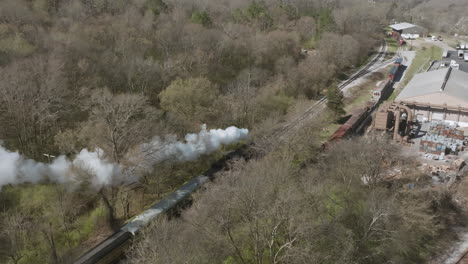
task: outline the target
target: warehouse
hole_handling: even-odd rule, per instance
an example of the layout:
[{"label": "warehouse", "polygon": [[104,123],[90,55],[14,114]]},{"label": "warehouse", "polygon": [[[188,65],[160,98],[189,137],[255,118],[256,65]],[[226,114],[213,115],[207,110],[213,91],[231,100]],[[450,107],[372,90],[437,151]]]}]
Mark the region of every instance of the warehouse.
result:
[{"label": "warehouse", "polygon": [[428,36],[428,30],[422,27],[413,24],[407,23],[400,23],[398,24],[390,25],[390,27],[393,31],[393,35],[399,35],[397,36],[406,35],[410,35],[418,37]]},{"label": "warehouse", "polygon": [[457,124],[462,127],[468,127],[468,73],[450,68],[445,68],[415,75],[411,81],[399,95],[395,101],[404,105],[410,108],[414,117],[420,122],[429,121],[445,121],[452,124]]}]

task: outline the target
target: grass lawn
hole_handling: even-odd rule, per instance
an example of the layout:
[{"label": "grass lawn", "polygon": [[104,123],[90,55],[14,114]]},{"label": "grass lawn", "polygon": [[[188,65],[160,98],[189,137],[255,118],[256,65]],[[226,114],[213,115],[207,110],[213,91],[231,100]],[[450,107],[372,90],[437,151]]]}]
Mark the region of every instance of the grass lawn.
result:
[{"label": "grass lawn", "polygon": [[380,71],[373,73],[367,80],[362,83],[351,88],[350,95],[345,100],[345,111],[350,114],[353,110],[364,107],[368,101],[372,98],[372,92],[376,86],[378,82],[385,80],[386,76],[386,72],[388,71],[390,67],[388,67]]},{"label": "grass lawn", "polygon": [[441,60],[443,51],[442,48],[436,46],[430,45],[429,46],[425,45],[417,50],[416,55],[411,66],[407,70],[406,74],[404,78],[401,82],[398,89],[389,97],[388,101],[392,101],[395,100],[402,88],[406,86],[414,76],[415,74],[423,72],[427,70],[433,60]]},{"label": "grass lawn", "polygon": [[345,110],[348,113],[350,113],[357,108],[362,108],[365,104],[367,102],[371,100],[372,94],[371,95],[372,88],[371,84],[363,84],[365,85],[360,85],[361,89],[357,95],[346,105]]},{"label": "grass lawn", "polygon": [[385,59],[390,59],[395,55],[399,48],[399,45],[397,41],[393,38],[390,37],[385,39],[387,43],[387,53],[385,57]]},{"label": "grass lawn", "polygon": [[435,46],[431,45],[429,46],[424,46],[417,51],[416,56],[411,66],[407,71],[406,75],[403,81],[403,85],[406,85],[413,78],[415,74],[424,72],[428,69],[433,60],[441,60],[443,52],[442,48]]}]

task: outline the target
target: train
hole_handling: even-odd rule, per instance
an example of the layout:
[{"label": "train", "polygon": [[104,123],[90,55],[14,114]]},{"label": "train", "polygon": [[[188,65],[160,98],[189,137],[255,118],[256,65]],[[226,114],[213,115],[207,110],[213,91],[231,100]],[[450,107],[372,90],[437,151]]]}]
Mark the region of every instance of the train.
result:
[{"label": "train", "polygon": [[394,62],[391,68],[388,72],[388,79],[384,81],[378,83],[373,91],[372,97],[370,101],[368,101],[364,107],[356,110],[352,113],[348,120],[335,131],[322,146],[322,149],[325,150],[329,148],[332,143],[339,141],[348,137],[355,134],[361,133],[364,127],[368,124],[371,119],[371,115],[378,106],[391,95],[395,78],[398,73],[403,62],[403,58],[397,58]]},{"label": "train", "polygon": [[164,214],[175,215],[189,203],[191,195],[208,181],[213,180],[214,174],[226,168],[226,162],[236,157],[243,157],[247,159],[252,155],[247,151],[252,147],[252,143],[242,145],[240,148],[228,152],[209,169],[202,174],[193,178],[160,201],[134,218],[106,239],[74,261],[73,264],[107,264],[116,263],[125,257],[125,251],[128,249],[136,234],[140,232],[143,227],[148,226],[151,221]]},{"label": "train", "polygon": [[394,80],[399,71],[401,64],[402,66],[403,59],[401,58],[397,58],[388,73],[388,79],[390,80]]},{"label": "train", "polygon": [[406,42],[402,35],[400,35],[400,34],[396,32],[393,32],[388,35],[388,36],[392,37],[397,41],[400,46],[402,46],[406,44]]},{"label": "train", "polygon": [[[213,175],[225,168],[228,161],[236,157],[242,157],[248,159],[250,155],[247,151],[252,148],[252,143],[242,145],[240,148],[227,153],[207,171],[201,175],[195,177],[160,201],[134,218],[106,239],[77,259],[73,264],[105,264],[116,263],[125,256],[125,252],[137,234],[154,219],[164,214],[173,213],[182,208],[189,199],[192,193],[201,188],[203,184],[213,179]],[[353,134],[360,133],[368,122],[372,113],[378,105],[390,95],[394,77],[403,60],[401,59],[396,59],[389,74],[395,66],[397,69],[393,76],[387,80],[379,83],[374,90],[372,98],[364,107],[353,112],[351,116],[343,125],[339,127],[329,139],[322,146],[324,150],[332,143],[345,138]]]}]

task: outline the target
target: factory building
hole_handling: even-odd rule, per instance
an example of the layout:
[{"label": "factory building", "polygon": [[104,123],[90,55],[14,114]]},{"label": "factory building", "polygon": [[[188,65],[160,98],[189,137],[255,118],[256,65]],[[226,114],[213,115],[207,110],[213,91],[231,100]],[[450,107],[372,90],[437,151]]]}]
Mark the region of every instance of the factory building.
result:
[{"label": "factory building", "polygon": [[399,95],[396,99],[395,102],[406,106],[411,109],[413,115],[418,122],[433,121],[444,121],[452,124],[456,124],[462,127],[468,127],[468,73],[453,69],[449,67],[415,75],[414,77]]},{"label": "factory building", "polygon": [[410,35],[420,37],[427,36],[428,34],[428,30],[422,27],[413,24],[407,23],[400,23],[398,24],[390,25],[390,27],[393,31],[393,35],[395,36]]}]

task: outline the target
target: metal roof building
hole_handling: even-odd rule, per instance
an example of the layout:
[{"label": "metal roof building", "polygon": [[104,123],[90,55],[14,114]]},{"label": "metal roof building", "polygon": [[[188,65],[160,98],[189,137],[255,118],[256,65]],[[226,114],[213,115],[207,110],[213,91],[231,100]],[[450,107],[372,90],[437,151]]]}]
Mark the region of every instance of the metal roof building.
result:
[{"label": "metal roof building", "polygon": [[445,68],[438,70],[417,74],[399,95],[395,101],[403,104],[413,109],[413,114],[417,117],[419,121],[431,120],[442,120],[455,123],[459,123],[460,126],[468,127],[468,73],[450,68]]},{"label": "metal roof building", "polygon": [[400,34],[416,34],[422,36],[427,35],[428,33],[427,29],[424,28],[417,25],[412,24],[404,22],[405,23],[402,23],[391,25],[390,26],[394,31]]}]

